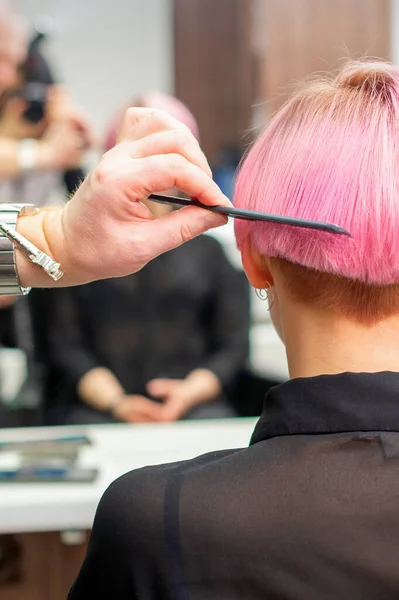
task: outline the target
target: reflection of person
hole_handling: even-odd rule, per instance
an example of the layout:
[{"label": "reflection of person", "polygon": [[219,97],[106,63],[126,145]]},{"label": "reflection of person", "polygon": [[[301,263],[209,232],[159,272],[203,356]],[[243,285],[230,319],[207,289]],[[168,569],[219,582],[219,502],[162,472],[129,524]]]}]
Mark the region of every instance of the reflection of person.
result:
[{"label": "reflection of person", "polygon": [[[98,282],[81,287],[58,291],[56,324],[53,333],[52,355],[66,378],[57,401],[53,396],[48,413],[48,422],[54,424],[106,422],[117,420],[130,422],[151,421],[173,421],[186,416],[206,418],[234,416],[234,411],[220,398],[223,390],[229,390],[238,372],[244,369],[248,351],[249,309],[247,283],[244,276],[230,265],[217,241],[206,236],[201,236],[185,245],[157,258],[138,273],[129,277]],[[157,397],[163,403],[150,400]]]},{"label": "reflection of person", "polygon": [[352,239],[262,223],[236,223],[237,237],[247,274],[255,287],[268,288],[273,320],[286,345],[292,380],[270,391],[249,449],[213,453],[187,462],[145,469],[125,475],[107,490],[98,510],[85,563],[69,599],[150,598],[230,599],[251,598],[370,600],[399,597],[399,506],[399,419],[398,415],[399,361],[397,346],[399,323],[399,278],[397,245],[399,164],[397,130],[399,115],[399,70],[383,63],[355,64],[345,67],[335,79],[312,82],[303,87],[276,117],[250,153],[239,176],[235,202],[241,207],[336,222],[353,232]]},{"label": "reflection of person", "polygon": [[[3,95],[2,102],[2,113],[0,125],[0,180],[17,177],[25,174],[27,169],[44,172],[49,170],[72,167],[79,163],[82,155],[82,129],[86,129],[85,123],[77,112],[63,110],[62,119],[59,110],[61,103],[57,101],[57,114],[55,109],[49,120],[32,126],[22,116],[25,108],[23,101],[18,98],[6,101]],[[22,71],[20,67],[26,61],[28,43],[27,28],[24,20],[13,12],[4,2],[0,2],[0,95],[19,85]],[[26,138],[38,140],[35,144],[25,145],[20,141]],[[55,98],[53,103],[55,108]],[[20,198],[20,202],[25,200]]]},{"label": "reflection of person", "polygon": [[[80,169],[78,178],[73,185],[68,185],[70,178],[70,171],[77,171],[85,151],[90,144],[91,138],[90,129],[82,112],[71,105],[65,90],[56,87],[49,67],[45,58],[35,49],[30,51],[24,65],[19,70],[19,83],[2,96],[0,111],[0,144],[14,142],[18,147],[19,157],[25,169],[20,174],[6,177],[4,173],[0,183],[0,202],[29,202],[37,206],[61,204],[65,201],[67,193],[73,193],[78,185],[84,178],[84,174]],[[39,159],[45,153],[48,157],[47,164],[42,163]],[[68,168],[67,175],[62,171]]]},{"label": "reflection of person", "polygon": [[[49,66],[36,45],[30,44],[27,58],[19,68],[17,81],[2,96],[0,103],[0,143],[17,152],[23,169],[20,173],[0,178],[0,203],[33,204],[37,206],[62,205],[84,177],[82,170],[77,168],[90,141],[90,132],[83,114],[71,105],[65,91],[54,86],[54,79]],[[47,354],[48,327],[56,298],[54,290],[34,290],[28,298],[20,298],[11,311],[0,311],[0,326],[4,334],[1,339],[8,337],[12,346],[18,348],[28,356],[28,378],[16,401],[20,405],[38,403],[43,382],[46,390],[48,382],[55,382],[55,370],[51,368],[52,357]],[[39,160],[44,148],[49,159],[45,164]],[[65,174],[64,167],[69,169]]]},{"label": "reflection of person", "polygon": [[[51,353],[65,378],[57,398],[52,397],[46,420],[52,424],[64,424],[119,421],[173,421],[184,417],[205,418],[234,416],[234,412],[222,395],[230,390],[236,376],[244,369],[248,353],[249,311],[248,286],[244,275],[231,267],[218,241],[205,236],[201,236],[184,246],[159,257],[140,272],[125,278],[98,282],[74,289],[59,290],[57,296],[58,314],[53,327],[53,343]],[[164,94],[152,93],[143,96],[140,105],[164,110],[185,124],[197,136],[198,132],[194,117],[182,103]],[[171,207],[144,201],[156,219],[171,212]],[[117,123],[108,137],[108,145],[116,144]]]},{"label": "reflection of person", "polygon": [[[57,285],[81,284],[96,279],[126,275],[137,271],[158,255],[176,247],[210,229],[224,224],[226,220],[222,217],[194,207],[173,213],[155,221],[150,212],[139,203],[152,192],[158,192],[175,186],[189,195],[197,197],[206,204],[229,204],[212,179],[208,164],[197,143],[185,127],[169,117],[148,109],[131,109],[127,114],[119,145],[104,157],[65,208],[43,210],[18,218],[17,231],[65,268],[65,275]],[[20,20],[13,21],[14,15],[0,1],[0,26],[5,33],[0,38],[0,91],[13,83],[18,64],[25,56],[24,38],[19,27]],[[22,286],[46,287],[56,285],[54,281],[20,252],[16,252],[16,269]],[[7,168],[19,172],[16,152],[0,145],[0,178]]]}]

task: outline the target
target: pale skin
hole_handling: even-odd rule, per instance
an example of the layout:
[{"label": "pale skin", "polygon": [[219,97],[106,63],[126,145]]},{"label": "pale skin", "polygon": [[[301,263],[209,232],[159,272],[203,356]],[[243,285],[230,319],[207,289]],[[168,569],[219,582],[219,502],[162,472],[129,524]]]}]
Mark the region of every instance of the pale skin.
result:
[{"label": "pale skin", "polygon": [[321,308],[294,301],[288,292],[283,276],[268,259],[257,254],[247,240],[242,249],[242,261],[250,283],[257,289],[269,289],[273,298],[271,316],[275,327],[286,347],[290,378],[311,377],[326,374],[336,374],[345,372],[370,373],[385,371],[399,372],[398,336],[399,326],[399,315],[395,315],[370,326],[366,326],[352,320],[330,309]]}]

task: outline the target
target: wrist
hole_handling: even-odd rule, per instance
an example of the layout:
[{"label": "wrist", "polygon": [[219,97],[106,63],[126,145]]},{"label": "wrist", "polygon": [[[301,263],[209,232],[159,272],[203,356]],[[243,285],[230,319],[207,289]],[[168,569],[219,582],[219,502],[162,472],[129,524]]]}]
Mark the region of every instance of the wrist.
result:
[{"label": "wrist", "polygon": [[76,391],[79,397],[87,404],[101,411],[110,412],[117,403],[116,399],[124,397],[124,392],[123,388],[111,370],[105,367],[97,366],[87,371],[80,379],[77,383]]},{"label": "wrist", "polygon": [[[17,232],[24,236],[29,241],[55,261],[61,264],[61,267],[66,274],[61,280],[59,285],[66,286],[74,284],[73,269],[69,263],[65,245],[65,240],[62,221],[63,207],[55,207],[53,208],[42,208],[33,214],[19,217],[17,223]],[[17,250],[15,256],[18,276],[22,286],[27,287],[53,287],[57,284],[37,266],[32,264],[30,260]]]},{"label": "wrist", "polygon": [[222,387],[220,382],[216,375],[211,371],[207,369],[196,369],[187,376],[185,380],[191,391],[191,397],[193,401],[193,404],[198,404],[216,399],[222,393]]},{"label": "wrist", "polygon": [[105,410],[111,414],[113,416],[117,418],[118,416],[120,407],[125,403],[126,399],[126,395],[123,393],[118,395],[111,398],[107,403],[106,409]]}]

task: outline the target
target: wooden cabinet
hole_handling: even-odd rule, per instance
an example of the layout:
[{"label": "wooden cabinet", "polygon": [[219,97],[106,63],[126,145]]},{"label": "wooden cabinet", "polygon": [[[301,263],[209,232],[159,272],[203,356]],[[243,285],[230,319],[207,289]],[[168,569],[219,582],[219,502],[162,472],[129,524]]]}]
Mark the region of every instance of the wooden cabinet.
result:
[{"label": "wooden cabinet", "polygon": [[7,583],[0,584],[0,600],[66,600],[70,588],[77,576],[85,555],[87,544],[83,543],[78,545],[66,545],[62,542],[60,533],[36,533],[15,536],[16,541],[21,545],[22,555],[20,566],[20,579]]}]

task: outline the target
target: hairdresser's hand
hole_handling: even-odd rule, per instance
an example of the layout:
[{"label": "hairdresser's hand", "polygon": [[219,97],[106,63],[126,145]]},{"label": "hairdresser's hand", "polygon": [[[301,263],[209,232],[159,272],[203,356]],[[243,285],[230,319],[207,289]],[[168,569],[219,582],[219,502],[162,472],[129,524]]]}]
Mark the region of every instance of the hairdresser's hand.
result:
[{"label": "hairdresser's hand", "polygon": [[158,421],[160,420],[160,404],[140,395],[125,395],[115,407],[113,411],[113,415],[117,420],[128,423],[146,423]]},{"label": "hairdresser's hand", "polygon": [[219,381],[215,374],[206,369],[198,369],[194,371],[183,380],[175,379],[160,379],[154,380],[148,383],[147,388],[148,393],[153,397],[162,400],[163,404],[159,413],[159,421],[176,421],[182,418],[197,406],[215,399],[221,394],[221,386]]},{"label": "hairdresser's hand", "polygon": [[[119,144],[102,158],[97,168],[92,172],[73,198],[63,209],[42,211],[38,215],[19,218],[18,230],[62,264],[66,274],[59,284],[72,285],[109,277],[123,276],[136,272],[157,256],[176,247],[210,229],[225,224],[225,218],[200,208],[189,207],[155,220],[150,212],[141,202],[153,192],[159,192],[175,187],[209,205],[229,204],[211,177],[211,171],[197,142],[185,126],[165,114],[148,109],[137,108],[128,110],[121,133]],[[22,284],[37,286],[51,284],[50,280],[38,270],[34,270],[22,257],[18,256],[18,267]]]}]

